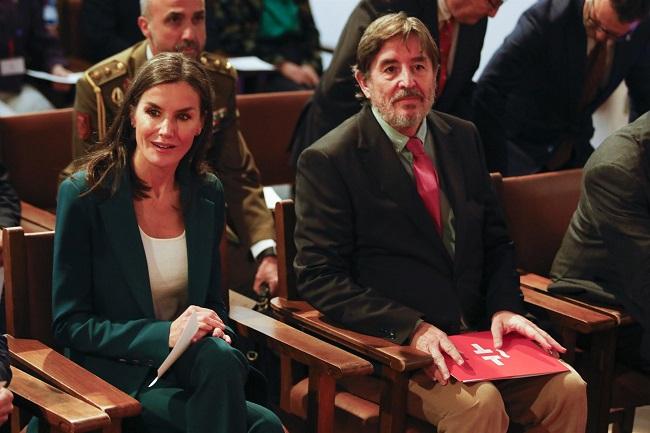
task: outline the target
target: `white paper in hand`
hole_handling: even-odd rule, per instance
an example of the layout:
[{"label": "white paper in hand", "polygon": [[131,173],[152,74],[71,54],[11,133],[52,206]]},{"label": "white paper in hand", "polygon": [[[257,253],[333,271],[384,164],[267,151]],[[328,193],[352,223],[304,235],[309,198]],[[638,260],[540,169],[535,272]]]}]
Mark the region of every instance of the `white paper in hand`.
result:
[{"label": "white paper in hand", "polygon": [[191,344],[191,339],[196,333],[199,327],[196,313],[192,313],[181,335],[170,353],[157,370],[157,377],[147,386],[152,387],[157,381],[173,364]]}]

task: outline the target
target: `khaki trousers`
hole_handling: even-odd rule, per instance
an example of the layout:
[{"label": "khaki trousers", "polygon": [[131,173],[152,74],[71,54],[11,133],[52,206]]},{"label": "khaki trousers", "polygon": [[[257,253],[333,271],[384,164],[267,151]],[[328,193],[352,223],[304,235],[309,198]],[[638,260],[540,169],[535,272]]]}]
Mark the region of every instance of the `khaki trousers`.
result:
[{"label": "khaki trousers", "polygon": [[[453,381],[444,386],[437,384],[422,373],[416,373],[409,382],[409,393],[407,399],[407,413],[412,416],[435,425],[439,433],[505,433],[511,421],[523,426],[527,433],[584,433],[586,426],[587,409],[586,384],[577,372],[569,366],[569,371],[565,373],[491,382],[480,382],[469,384]],[[373,389],[354,378],[342,381],[340,385],[348,391],[364,398],[370,398],[378,404],[381,382],[377,380]]]}]

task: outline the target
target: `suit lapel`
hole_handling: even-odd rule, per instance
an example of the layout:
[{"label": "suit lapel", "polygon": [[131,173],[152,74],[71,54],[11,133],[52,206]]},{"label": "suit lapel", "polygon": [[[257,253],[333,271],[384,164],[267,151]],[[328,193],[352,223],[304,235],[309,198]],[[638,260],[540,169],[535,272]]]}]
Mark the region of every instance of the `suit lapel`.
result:
[{"label": "suit lapel", "polygon": [[150,318],[155,317],[147,264],[145,254],[136,220],[132,199],[131,189],[128,176],[125,176],[117,193],[99,206],[101,217],[103,221],[111,247],[122,271],[124,278],[144,316]]},{"label": "suit lapel", "polygon": [[[185,216],[188,263],[188,301],[190,305],[203,305],[205,302],[213,268],[219,266],[219,263],[215,263],[216,258],[212,254],[212,249],[216,233],[214,214],[214,203],[201,195],[197,194]],[[185,195],[190,191],[184,191]],[[205,234],[209,234],[207,240]]]},{"label": "suit lapel", "polygon": [[378,185],[380,190],[390,197],[416,226],[434,243],[437,249],[443,252],[449,258],[446,250],[431,218],[417,192],[416,186],[404,169],[390,141],[374,117],[368,105],[365,105],[359,116],[359,131],[358,150],[362,164],[372,180]]}]

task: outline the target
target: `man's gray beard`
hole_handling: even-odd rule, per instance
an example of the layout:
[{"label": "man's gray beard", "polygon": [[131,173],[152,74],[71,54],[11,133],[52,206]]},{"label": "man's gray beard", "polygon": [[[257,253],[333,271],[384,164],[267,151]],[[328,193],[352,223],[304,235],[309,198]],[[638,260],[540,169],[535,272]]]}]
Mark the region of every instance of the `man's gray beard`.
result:
[{"label": "man's gray beard", "polygon": [[[394,109],[393,113],[390,113],[393,103],[393,99],[401,97],[403,95],[397,95],[386,103],[382,103],[375,105],[376,108],[384,121],[395,129],[407,128],[419,126],[422,120],[426,117],[426,113],[420,118],[416,113],[412,116],[396,114]],[[431,110],[435,101],[435,88],[430,96],[431,104],[427,113]],[[383,109],[387,106],[387,110]]]},{"label": "man's gray beard", "polygon": [[419,125],[422,119],[415,115],[411,116],[392,113],[385,113],[380,106],[376,106],[378,111],[385,122],[395,129],[409,128]]}]

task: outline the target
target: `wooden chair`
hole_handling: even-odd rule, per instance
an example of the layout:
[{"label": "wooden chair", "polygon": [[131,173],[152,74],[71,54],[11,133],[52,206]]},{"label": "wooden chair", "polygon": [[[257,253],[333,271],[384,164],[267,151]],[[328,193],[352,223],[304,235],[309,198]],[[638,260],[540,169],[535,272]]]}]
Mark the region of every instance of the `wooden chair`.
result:
[{"label": "wooden chair", "polygon": [[[141,409],[138,402],[66,358],[52,348],[56,346],[51,333],[51,281],[54,232],[25,234],[21,227],[7,228],[3,231],[6,284],[6,305],[9,348],[13,364],[42,378],[55,387],[99,409],[110,417],[111,425],[104,427],[105,432],[119,432],[122,418],[137,415]],[[308,431],[323,433],[333,433],[330,414],[333,409],[333,383],[338,378],[372,373],[372,366],[368,361],[332,346],[278,321],[246,308],[234,307],[229,313],[241,334],[261,336],[267,344],[289,360],[293,360],[307,366],[313,381],[308,394]]]},{"label": "wooden chair", "polygon": [[[298,300],[292,263],[296,253],[293,237],[295,222],[294,203],[290,200],[283,200],[275,206],[276,233],[278,244],[279,288],[280,297],[271,300],[274,311],[291,323],[298,325],[323,338],[340,345],[373,361],[377,367],[382,384],[369,384],[368,389],[381,388],[381,394],[378,405],[368,400],[341,392],[341,403],[337,405],[340,424],[338,431],[379,432],[400,432],[404,431],[415,432],[436,431],[431,425],[413,419],[405,415],[407,383],[411,373],[432,362],[429,355],[407,346],[400,346],[383,339],[353,332],[334,325],[306,302]],[[529,305],[546,309],[553,308],[553,316],[559,322],[576,329],[590,329],[614,323],[611,317],[530,289],[524,289],[525,300]],[[281,395],[281,406],[285,410],[300,414],[300,387]],[[378,399],[374,396],[370,396],[372,401]]]},{"label": "wooden chair", "polygon": [[289,165],[289,147],[293,132],[303,107],[314,91],[292,91],[287,92],[248,94],[237,95],[237,104],[239,112],[239,121],[240,129],[254,157],[261,176],[262,185],[293,184],[295,176],[295,169]]},{"label": "wooden chair", "polygon": [[[510,235],[514,242],[523,290],[534,290],[545,294],[550,281],[547,276],[580,197],[582,174],[580,169],[504,178],[499,189]],[[632,318],[623,311],[599,306],[567,297],[558,298],[611,317],[614,321],[604,325],[582,327],[578,330],[562,324],[564,343],[572,352],[575,348],[577,333],[590,334],[591,346],[581,371],[589,384],[589,417],[588,432],[606,433],[609,422],[614,422],[614,431],[631,433],[636,406],[650,404],[650,393],[638,392],[624,392],[633,383],[647,383],[650,390],[650,379],[636,372],[621,368],[615,364],[615,353],[617,328],[632,323]]]},{"label": "wooden chair", "polygon": [[9,171],[12,183],[21,199],[39,208],[51,211],[56,208],[56,198],[59,175],[72,159],[72,122],[73,110],[69,108],[35,113],[30,113],[7,117],[0,117],[0,157]]},{"label": "wooden chair", "polygon": [[71,146],[73,109],[62,109],[44,112],[32,113],[0,118],[0,157],[9,171],[11,182],[20,197],[22,210],[21,226],[28,232],[33,232],[54,230],[55,220],[54,211],[56,207],[56,198],[59,173],[72,159]]},{"label": "wooden chair", "polygon": [[[335,401],[337,411],[335,417],[337,432],[436,432],[434,427],[416,419],[407,419],[405,413],[407,384],[411,373],[431,363],[430,355],[410,347],[398,345],[383,339],[354,332],[332,325],[317,311],[306,302],[298,300],[293,269],[293,259],[296,253],[293,237],[295,222],[295,213],[293,201],[284,199],[275,206],[275,219],[278,255],[279,291],[280,297],[272,299],[272,307],[283,319],[345,348],[368,358],[374,362],[377,369],[376,373],[382,378],[380,401],[380,405],[347,392],[338,392]],[[303,404],[303,395],[310,378],[304,380],[292,389],[282,389],[281,397],[281,409],[298,417],[304,413]],[[371,384],[369,388],[377,388],[377,384]]]},{"label": "wooden chair", "polygon": [[9,388],[14,395],[14,410],[8,422],[12,433],[22,432],[33,415],[39,419],[39,426],[45,431],[54,433],[73,432],[84,432],[95,431],[106,428],[110,423],[110,418],[105,412],[58,389],[15,367],[11,367],[13,378]]},{"label": "wooden chair", "polygon": [[141,409],[140,404],[134,399],[71,361],[56,351],[51,329],[52,318],[51,311],[52,263],[54,232],[46,232],[25,234],[22,226],[3,229],[3,249],[5,269],[5,296],[8,339],[11,361],[14,366],[39,378],[61,391],[56,394],[60,396],[68,394],[99,409],[110,418],[110,423],[103,428],[104,432],[121,432],[121,419],[137,415]]}]

